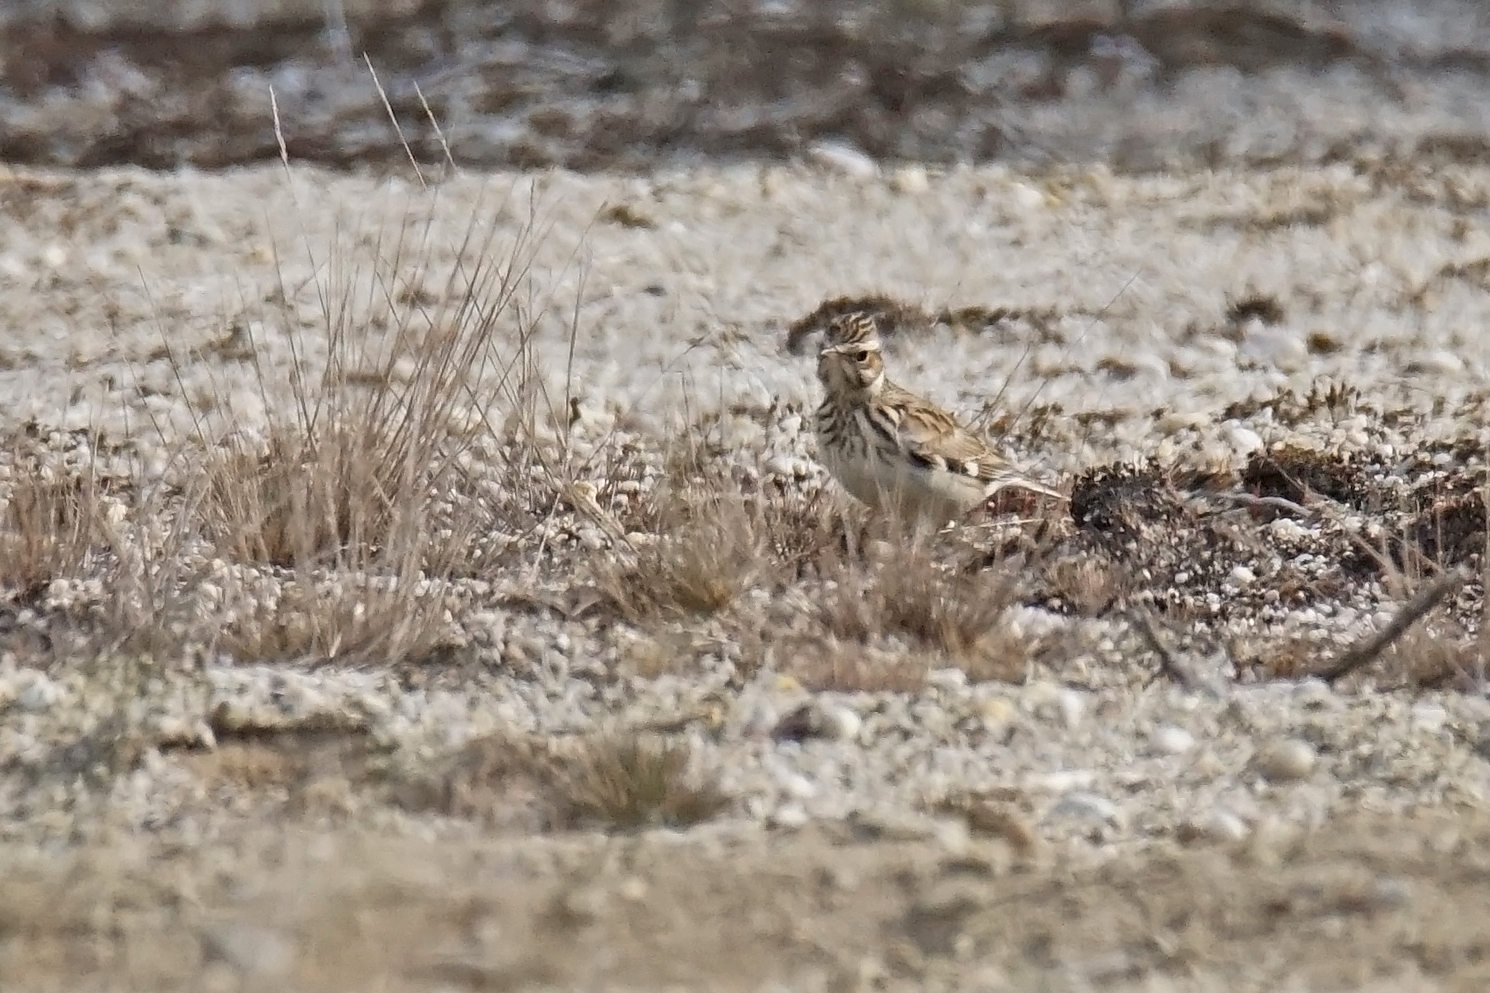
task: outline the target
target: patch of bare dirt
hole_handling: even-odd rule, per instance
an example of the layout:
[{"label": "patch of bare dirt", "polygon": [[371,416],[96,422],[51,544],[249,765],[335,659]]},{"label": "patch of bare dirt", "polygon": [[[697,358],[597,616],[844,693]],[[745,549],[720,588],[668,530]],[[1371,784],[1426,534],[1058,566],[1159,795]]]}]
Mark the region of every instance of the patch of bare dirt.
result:
[{"label": "patch of bare dirt", "polygon": [[932,841],[872,841],[838,830],[681,842],[653,835],[606,852],[585,836],[546,841],[489,838],[440,844],[343,834],[252,831],[225,848],[124,843],[115,848],[46,856],[14,849],[0,854],[1,983],[15,990],[267,988],[337,990],[589,988],[755,990],[774,982],[800,989],[924,988],[927,983],[1016,990],[1040,980],[1060,988],[1242,990],[1281,988],[1475,991],[1490,981],[1486,936],[1489,817],[1437,814],[1408,819],[1346,818],[1312,833],[1286,833],[1236,846],[1163,847],[1098,863],[1047,852],[1024,854],[997,838],[953,849]]}]

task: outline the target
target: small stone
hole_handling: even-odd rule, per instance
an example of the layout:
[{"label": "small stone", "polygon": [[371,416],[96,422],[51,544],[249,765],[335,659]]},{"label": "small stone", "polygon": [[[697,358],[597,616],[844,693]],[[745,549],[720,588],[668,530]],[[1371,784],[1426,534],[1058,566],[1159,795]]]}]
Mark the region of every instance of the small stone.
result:
[{"label": "small stone", "polygon": [[1234,842],[1244,840],[1251,831],[1244,820],[1230,811],[1222,809],[1215,809],[1184,822],[1178,830],[1177,837],[1180,842],[1188,844],[1204,840],[1226,842]]},{"label": "small stone", "polygon": [[1086,701],[1084,695],[1078,691],[1070,689],[1064,689],[1058,699],[1058,708],[1063,725],[1069,729],[1076,728],[1081,722],[1086,712]]},{"label": "small stone", "polygon": [[1262,448],[1264,443],[1261,437],[1254,431],[1248,428],[1237,425],[1227,425],[1225,430],[1228,441],[1235,452],[1241,456],[1246,456]]},{"label": "small stone", "polygon": [[820,793],[817,785],[807,777],[798,773],[788,773],[782,777],[780,784],[783,793],[796,800],[810,799]]},{"label": "small stone", "polygon": [[1151,736],[1150,741],[1155,752],[1167,755],[1179,755],[1188,751],[1195,746],[1195,738],[1188,730],[1172,725],[1166,725],[1157,726]]},{"label": "small stone", "polygon": [[1239,564],[1233,567],[1230,573],[1230,578],[1232,582],[1238,586],[1243,586],[1251,584],[1256,580],[1256,576],[1252,569],[1244,565]]},{"label": "small stone", "polygon": [[789,830],[796,830],[806,826],[810,819],[808,814],[800,804],[793,802],[789,802],[778,807],[771,813],[768,819],[770,826],[780,829]]},{"label": "small stone", "polygon": [[1464,363],[1461,357],[1450,351],[1440,349],[1426,352],[1418,356],[1408,364],[1406,372],[1426,372],[1444,375],[1454,374],[1463,370]]},{"label": "small stone", "polygon": [[1001,838],[1010,844],[1016,850],[1026,854],[1034,851],[1038,845],[1039,837],[1034,827],[1022,815],[1006,806],[986,800],[979,800],[967,806],[963,812],[967,826],[974,835]]},{"label": "small stone", "polygon": [[813,144],[808,151],[808,158],[819,166],[856,178],[870,178],[878,174],[879,168],[875,161],[858,149],[845,143],[830,141],[821,141]]},{"label": "small stone", "polygon": [[863,725],[862,718],[850,708],[836,704],[809,701],[783,717],[772,731],[772,737],[779,741],[799,741],[816,738],[838,741],[848,741],[856,737]]},{"label": "small stone", "polygon": [[1253,758],[1253,766],[1264,778],[1274,782],[1288,782],[1307,778],[1313,770],[1317,757],[1315,749],[1307,742],[1300,739],[1292,738],[1266,744]]},{"label": "small stone", "polygon": [[1447,712],[1441,704],[1424,702],[1413,705],[1411,712],[1412,722],[1415,727],[1427,731],[1437,731],[1443,728],[1447,720]]},{"label": "small stone", "polygon": [[1096,781],[1096,774],[1090,770],[1080,769],[1062,769],[1030,775],[1024,784],[1025,789],[1061,793],[1088,788]]},{"label": "small stone", "polygon": [[16,705],[27,712],[37,712],[49,709],[62,697],[62,691],[59,686],[43,673],[34,670],[30,672],[31,678],[20,690],[15,698]]},{"label": "small stone", "polygon": [[1049,814],[1050,818],[1061,818],[1091,822],[1112,827],[1121,831],[1125,826],[1126,820],[1120,808],[1113,802],[1096,794],[1084,792],[1074,792],[1061,797],[1051,808]]},{"label": "small stone", "polygon": [[292,967],[294,956],[293,945],[287,936],[275,929],[235,923],[206,927],[200,935],[204,958],[209,962],[224,962],[242,975],[264,978],[283,976]]},{"label": "small stone", "polygon": [[917,165],[907,165],[896,169],[892,175],[890,181],[891,188],[897,192],[906,195],[914,195],[926,192],[930,185],[927,173],[924,167]]},{"label": "small stone", "polygon": [[616,889],[617,895],[622,899],[631,903],[639,903],[646,899],[648,892],[648,883],[640,877],[632,875],[625,878]]},{"label": "small stone", "polygon": [[926,684],[930,687],[951,691],[964,689],[968,684],[968,678],[965,670],[954,667],[933,669],[926,677]]},{"label": "small stone", "polygon": [[558,902],[563,914],[573,923],[590,923],[601,917],[610,901],[609,894],[600,886],[581,886],[563,894]]},{"label": "small stone", "polygon": [[986,727],[995,727],[1008,723],[1015,713],[1014,708],[1009,701],[1001,697],[993,696],[980,701],[977,708],[979,716]]},{"label": "small stone", "polygon": [[848,707],[835,705],[825,709],[823,724],[826,737],[831,740],[840,741],[851,741],[857,738],[863,726],[863,720],[857,713]]},{"label": "small stone", "polygon": [[1205,427],[1209,422],[1209,417],[1203,414],[1191,412],[1166,412],[1157,419],[1155,427],[1163,434],[1173,434],[1186,429],[1197,429]]},{"label": "small stone", "polygon": [[1010,200],[1022,210],[1031,211],[1047,206],[1048,200],[1046,193],[1042,190],[1030,184],[1019,182],[1013,182],[1010,188]]},{"label": "small stone", "polygon": [[1277,538],[1291,541],[1301,539],[1306,533],[1306,529],[1292,519],[1285,517],[1281,517],[1267,525],[1268,530]]},{"label": "small stone", "polygon": [[[868,840],[891,841],[915,841],[938,837],[941,826],[939,820],[920,814],[895,808],[881,807],[882,808],[855,809],[845,821],[858,837]],[[965,834],[967,825],[963,825]]]}]

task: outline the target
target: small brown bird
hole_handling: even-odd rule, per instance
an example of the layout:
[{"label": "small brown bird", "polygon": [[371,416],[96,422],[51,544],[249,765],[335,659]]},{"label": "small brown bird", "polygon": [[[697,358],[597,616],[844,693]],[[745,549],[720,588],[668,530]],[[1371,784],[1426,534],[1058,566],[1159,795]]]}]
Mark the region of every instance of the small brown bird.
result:
[{"label": "small brown bird", "polygon": [[868,505],[901,517],[939,525],[961,518],[1004,489],[1017,488],[1065,500],[1064,494],[1024,475],[941,408],[890,381],[886,375],[879,336],[872,320],[860,312],[835,319],[828,327],[816,370],[826,394],[814,417],[820,460],[847,492]]}]

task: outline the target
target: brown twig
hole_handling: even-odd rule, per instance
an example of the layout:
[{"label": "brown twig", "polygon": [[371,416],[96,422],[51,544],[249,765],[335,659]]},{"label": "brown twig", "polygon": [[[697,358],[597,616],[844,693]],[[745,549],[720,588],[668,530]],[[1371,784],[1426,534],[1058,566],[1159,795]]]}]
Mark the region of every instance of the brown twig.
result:
[{"label": "brown twig", "polygon": [[1187,689],[1193,689],[1196,685],[1196,678],[1180,662],[1165,644],[1158,631],[1151,616],[1147,611],[1135,610],[1132,616],[1136,628],[1159,658],[1160,662],[1159,672]]},{"label": "brown twig", "polygon": [[1417,621],[1460,588],[1469,578],[1463,570],[1456,570],[1442,576],[1415,594],[1380,631],[1361,638],[1341,652],[1330,666],[1314,674],[1320,679],[1332,683],[1373,661]]},{"label": "brown twig", "polygon": [[1310,518],[1318,516],[1316,512],[1296,502],[1283,497],[1271,496],[1264,497],[1245,493],[1221,492],[1205,494],[1209,497],[1218,498],[1247,509],[1265,509],[1282,510],[1299,517]]}]

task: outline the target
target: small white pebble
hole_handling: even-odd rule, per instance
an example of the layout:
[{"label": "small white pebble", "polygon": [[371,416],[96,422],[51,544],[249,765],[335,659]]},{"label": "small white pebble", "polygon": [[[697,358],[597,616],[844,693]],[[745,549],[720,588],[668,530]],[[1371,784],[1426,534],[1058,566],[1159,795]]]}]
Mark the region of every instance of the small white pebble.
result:
[{"label": "small white pebble", "polygon": [[1420,355],[1409,364],[1416,370],[1447,375],[1460,372],[1463,368],[1464,363],[1461,357],[1450,351],[1438,349],[1430,351]]},{"label": "small white pebble", "polygon": [[1070,689],[1064,689],[1058,699],[1058,707],[1063,725],[1068,729],[1074,728],[1080,724],[1085,714],[1086,708],[1086,700],[1083,694],[1078,691]]},{"label": "small white pebble", "polygon": [[774,810],[768,819],[769,824],[773,827],[788,830],[794,830],[805,826],[809,821],[809,816],[800,804],[793,802],[782,805]]},{"label": "small white pebble", "polygon": [[875,161],[858,149],[845,143],[830,141],[821,141],[813,144],[808,151],[808,158],[819,166],[856,178],[869,178],[878,174],[879,168]]},{"label": "small white pebble", "polygon": [[285,975],[293,965],[295,957],[294,943],[289,935],[274,928],[260,927],[237,923],[229,923],[205,928],[200,935],[202,953],[207,960],[224,962],[243,975],[251,977],[279,977]]},{"label": "small white pebble", "polygon": [[926,685],[948,691],[962,690],[968,686],[968,678],[966,672],[962,669],[954,667],[945,667],[932,670],[926,677]]},{"label": "small white pebble", "polygon": [[1189,412],[1167,412],[1160,416],[1155,425],[1162,434],[1173,434],[1185,429],[1198,429],[1208,425],[1210,418],[1204,414]]},{"label": "small white pebble", "polygon": [[917,164],[899,167],[891,176],[890,185],[896,192],[907,195],[914,195],[926,192],[930,185],[926,170]]},{"label": "small white pebble", "polygon": [[1264,443],[1261,437],[1254,431],[1248,428],[1237,425],[1227,425],[1225,430],[1229,444],[1237,454],[1243,456],[1248,455],[1262,448]]},{"label": "small white pebble", "polygon": [[1230,578],[1232,582],[1239,586],[1248,585],[1255,581],[1256,577],[1252,569],[1244,565],[1239,564],[1232,569],[1230,574]]},{"label": "small white pebble", "polygon": [[28,712],[36,712],[46,710],[53,706],[62,696],[62,690],[42,672],[32,671],[32,678],[19,692],[15,698],[17,706]]},{"label": "small white pebble", "polygon": [[1413,726],[1428,731],[1436,731],[1442,729],[1447,720],[1447,712],[1443,706],[1436,703],[1423,702],[1413,705],[1411,712]]},{"label": "small white pebble", "polygon": [[1281,539],[1297,539],[1303,537],[1307,531],[1295,521],[1289,518],[1278,518],[1267,526],[1274,536]]},{"label": "small white pebble", "polygon": [[786,773],[781,778],[779,784],[782,792],[788,796],[798,800],[814,798],[820,791],[817,785],[805,776],[798,773]]},{"label": "small white pebble", "polygon": [[1214,841],[1231,842],[1241,841],[1249,835],[1250,829],[1244,820],[1230,811],[1222,809],[1214,809],[1189,820],[1180,828],[1180,837],[1182,841],[1205,839]]},{"label": "small white pebble", "polygon": [[1151,736],[1151,743],[1155,751],[1161,754],[1178,755],[1188,751],[1195,745],[1195,738],[1189,731],[1177,726],[1165,724],[1156,727]]},{"label": "small white pebble", "polygon": [[823,708],[822,724],[824,737],[836,741],[850,741],[856,739],[863,726],[863,721],[859,714],[847,706],[831,705]]},{"label": "small white pebble", "polygon": [[1313,771],[1317,757],[1314,747],[1301,739],[1291,738],[1266,744],[1254,757],[1253,766],[1264,778],[1274,782],[1286,782],[1304,779]]},{"label": "small white pebble", "polygon": [[1032,210],[1044,207],[1047,202],[1046,194],[1035,186],[1020,182],[1011,183],[1011,201],[1019,207],[1025,210]]},{"label": "small white pebble", "polygon": [[1104,797],[1091,793],[1077,792],[1065,795],[1053,805],[1049,813],[1051,818],[1064,818],[1101,823],[1122,830],[1127,822],[1119,806]]}]

